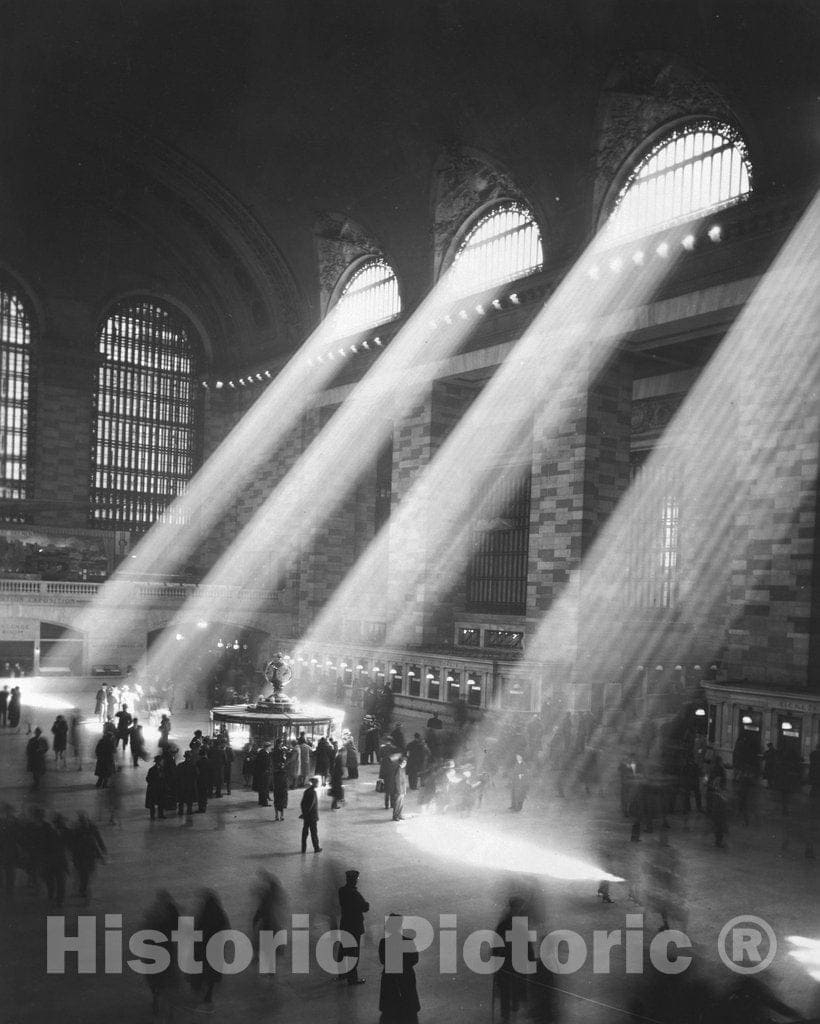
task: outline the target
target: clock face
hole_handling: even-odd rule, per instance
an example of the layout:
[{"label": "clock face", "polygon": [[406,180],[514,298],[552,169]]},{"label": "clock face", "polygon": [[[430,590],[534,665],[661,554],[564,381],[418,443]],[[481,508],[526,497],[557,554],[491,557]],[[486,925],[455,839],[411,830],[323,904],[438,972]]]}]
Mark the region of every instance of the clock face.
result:
[{"label": "clock face", "polygon": [[292,679],[292,667],[280,659],[276,659],[268,662],[264,670],[264,675],[267,681],[272,684],[277,682],[281,685],[285,685]]}]

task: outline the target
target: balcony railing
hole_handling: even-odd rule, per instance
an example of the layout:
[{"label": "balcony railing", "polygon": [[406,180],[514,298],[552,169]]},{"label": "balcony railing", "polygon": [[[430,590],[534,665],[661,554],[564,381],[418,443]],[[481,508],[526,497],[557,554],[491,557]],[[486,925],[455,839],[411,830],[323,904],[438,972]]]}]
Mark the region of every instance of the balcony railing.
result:
[{"label": "balcony railing", "polygon": [[[228,585],[210,584],[148,583],[136,582],[117,584],[130,588],[133,595],[142,599],[156,600],[183,601],[193,597],[220,602],[235,601],[258,604],[282,603],[282,592],[272,589],[254,589]],[[0,601],[4,597],[27,597],[31,598],[60,596],[72,598],[82,597],[90,600],[97,596],[106,584],[97,583],[33,580],[0,579]]]}]

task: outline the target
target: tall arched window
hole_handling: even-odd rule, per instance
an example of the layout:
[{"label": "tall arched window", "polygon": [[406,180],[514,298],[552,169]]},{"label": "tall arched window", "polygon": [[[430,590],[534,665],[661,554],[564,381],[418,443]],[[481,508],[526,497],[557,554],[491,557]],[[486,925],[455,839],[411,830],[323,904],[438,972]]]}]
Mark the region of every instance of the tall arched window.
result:
[{"label": "tall arched window", "polygon": [[751,169],[745,144],[736,130],[723,123],[712,121],[700,121],[676,128],[654,144],[632,171],[620,192],[608,223],[608,229],[616,237],[638,236],[740,201],[751,192]]},{"label": "tall arched window", "polygon": [[401,302],[396,275],[391,266],[382,258],[376,257],[368,260],[353,270],[342,290],[340,296],[331,313],[335,334],[341,337],[362,331],[394,319],[401,313]]},{"label": "tall arched window", "polygon": [[[0,497],[6,500],[21,500],[28,497],[29,476],[28,472],[31,341],[31,322],[23,302],[19,296],[0,286]],[[21,518],[13,514],[2,514],[5,520]]]},{"label": "tall arched window", "polygon": [[195,435],[195,370],[190,328],[178,313],[147,298],[120,303],[103,321],[98,338],[99,360],[95,393],[95,434],[92,452],[91,517],[95,522],[125,524],[138,531],[158,519],[174,498],[183,493],[194,469]]},{"label": "tall arched window", "polygon": [[497,205],[480,217],[470,228],[456,252],[449,275],[451,286],[460,293],[476,292],[488,287],[523,277],[540,269],[543,263],[543,251],[541,233],[532,213],[527,207],[517,202],[510,201]]}]

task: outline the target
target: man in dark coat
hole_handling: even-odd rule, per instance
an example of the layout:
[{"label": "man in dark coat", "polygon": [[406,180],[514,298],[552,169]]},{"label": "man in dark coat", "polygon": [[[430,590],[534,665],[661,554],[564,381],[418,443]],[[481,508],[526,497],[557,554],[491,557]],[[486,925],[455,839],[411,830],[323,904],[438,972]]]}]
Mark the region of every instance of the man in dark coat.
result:
[{"label": "man in dark coat", "polygon": [[302,795],[300,807],[301,811],[300,816],[303,822],[301,841],[301,852],[306,854],[308,833],[310,835],[315,853],[321,852],[318,836],[318,819],[319,815],[317,786],[319,781],[317,777],[309,779],[309,784]]},{"label": "man in dark coat", "polygon": [[184,752],[184,760],[177,766],[176,773],[178,810],[177,812],[179,817],[185,813],[189,815],[193,814],[193,803],[197,793],[197,769],[194,759],[194,752],[189,750]]},{"label": "man in dark coat", "polygon": [[207,808],[211,778],[211,769],[206,749],[200,748],[200,752],[192,751],[196,770],[197,813],[205,813]]},{"label": "man in dark coat", "polygon": [[381,1024],[417,1024],[420,1007],[414,968],[420,958],[418,952],[401,946],[401,972],[389,969],[387,948],[389,943],[395,943],[401,935],[402,917],[392,913],[387,919],[385,937],[379,943],[378,952],[380,961],[384,966],[380,982],[379,1009],[381,1013]]},{"label": "man in dark coat", "polygon": [[33,788],[38,789],[46,770],[46,754],[48,750],[48,743],[42,735],[41,729],[37,726],[32,737],[28,742],[26,747],[27,767],[33,777]]},{"label": "man in dark coat", "polygon": [[342,976],[347,980],[348,985],[362,984],[365,980],[358,977],[358,961],[360,953],[360,942],[365,930],[364,921],[364,914],[369,911],[369,904],[357,889],[357,884],[359,872],[355,870],[349,870],[345,872],[346,882],[338,891],[339,901],[341,910],[339,927],[355,939],[355,945],[342,949],[345,957],[355,957],[356,961],[352,969]]},{"label": "man in dark coat", "polygon": [[163,755],[156,755],[152,766],[146,774],[146,787],[145,806],[149,811],[150,819],[154,820],[157,815],[161,818],[165,817],[164,810],[167,793],[167,781],[163,764]]},{"label": "man in dark coat", "polygon": [[0,691],[0,726],[7,726],[7,718],[9,694],[8,686],[6,685]]},{"label": "man in dark coat", "polygon": [[330,772],[335,753],[331,745],[325,736],[321,736],[317,742],[315,767],[317,776],[321,779],[322,786],[326,786],[327,777]]},{"label": "man in dark coat", "polygon": [[115,716],[117,720],[116,733],[116,747],[121,741],[124,752],[129,740],[130,730],[133,720],[126,704],[122,704],[121,709]]},{"label": "man in dark coat", "polygon": [[263,806],[269,806],[270,802],[271,776],[272,762],[270,744],[266,743],[257,753],[253,767],[253,787],[258,793],[258,805]]},{"label": "man in dark coat", "polygon": [[133,766],[136,769],[139,765],[140,759],[145,760],[147,759],[142,727],[139,722],[135,717],[129,730],[129,743]]},{"label": "man in dark coat", "polygon": [[426,769],[430,756],[429,748],[419,733],[415,733],[413,739],[407,744],[407,773],[410,790],[418,789],[419,778]]}]

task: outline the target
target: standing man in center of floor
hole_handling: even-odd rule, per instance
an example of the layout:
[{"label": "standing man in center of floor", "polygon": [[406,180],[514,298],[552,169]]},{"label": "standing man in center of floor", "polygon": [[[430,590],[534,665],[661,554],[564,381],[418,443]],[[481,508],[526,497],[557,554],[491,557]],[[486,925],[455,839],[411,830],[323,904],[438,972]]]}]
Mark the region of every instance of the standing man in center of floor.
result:
[{"label": "standing man in center of floor", "polygon": [[303,822],[301,841],[301,852],[306,854],[308,832],[310,835],[315,853],[321,852],[318,837],[318,819],[319,815],[317,786],[319,781],[317,777],[312,777],[302,796],[300,808]]}]

